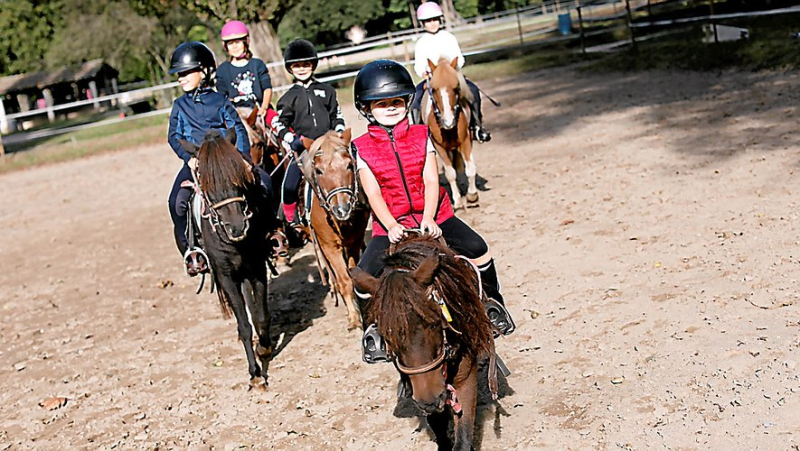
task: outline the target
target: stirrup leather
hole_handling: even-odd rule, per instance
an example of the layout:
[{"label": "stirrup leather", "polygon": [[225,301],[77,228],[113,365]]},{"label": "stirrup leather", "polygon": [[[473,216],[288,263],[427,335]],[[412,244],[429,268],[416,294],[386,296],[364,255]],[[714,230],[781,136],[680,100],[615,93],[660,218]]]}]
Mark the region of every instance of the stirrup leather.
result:
[{"label": "stirrup leather", "polygon": [[487,315],[492,323],[500,334],[505,335],[509,335],[514,332],[516,327],[510,314],[502,304],[493,298],[488,298],[487,302],[484,305]]},{"label": "stirrup leather", "polygon": [[380,362],[389,362],[390,360],[387,353],[384,341],[378,332],[375,324],[370,324],[365,330],[362,340],[362,357],[365,362],[369,364],[372,364]]}]

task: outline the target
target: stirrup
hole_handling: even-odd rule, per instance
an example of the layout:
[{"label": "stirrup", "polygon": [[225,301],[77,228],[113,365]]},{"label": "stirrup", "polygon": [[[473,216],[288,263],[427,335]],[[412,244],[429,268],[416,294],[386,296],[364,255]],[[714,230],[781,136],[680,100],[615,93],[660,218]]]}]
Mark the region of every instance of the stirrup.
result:
[{"label": "stirrup", "polygon": [[287,238],[285,234],[281,230],[277,230],[270,235],[269,241],[273,244],[272,249],[272,254],[277,257],[284,257],[288,256],[289,251],[289,247]]},{"label": "stirrup", "polygon": [[372,364],[380,362],[389,362],[390,360],[387,354],[384,341],[378,332],[375,324],[370,324],[365,330],[362,340],[362,357],[365,362],[369,364]]},{"label": "stirrup", "polygon": [[504,335],[509,335],[514,332],[516,327],[510,314],[502,304],[493,298],[488,298],[487,302],[484,305],[487,315],[498,333]]},{"label": "stirrup", "polygon": [[301,246],[307,244],[309,241],[309,239],[305,226],[303,226],[301,222],[292,222],[290,225],[301,244]]},{"label": "stirrup", "polygon": [[209,262],[208,256],[201,248],[195,247],[187,250],[184,254],[184,271],[188,276],[193,277],[203,273],[209,273],[210,271],[208,262]]}]

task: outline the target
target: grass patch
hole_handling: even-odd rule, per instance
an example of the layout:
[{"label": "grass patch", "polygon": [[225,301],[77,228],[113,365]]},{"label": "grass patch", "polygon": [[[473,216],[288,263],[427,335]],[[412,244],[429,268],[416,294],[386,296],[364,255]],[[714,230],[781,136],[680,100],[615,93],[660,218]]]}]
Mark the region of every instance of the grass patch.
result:
[{"label": "grass patch", "polygon": [[8,152],[0,161],[0,174],[25,168],[71,160],[91,155],[128,149],[139,146],[162,143],[166,146],[168,119],[167,115],[160,115],[134,120],[101,126],[41,139],[34,142],[28,141],[24,143],[25,147],[14,149],[5,148]]},{"label": "grass patch", "polygon": [[[746,28],[750,29],[750,39],[737,41],[706,44],[701,41],[703,37],[702,24],[693,24],[685,27],[682,32],[644,42],[638,43],[638,53],[627,50],[610,56],[584,68],[588,71],[621,72],[656,70],[718,71],[732,69],[756,71],[761,70],[797,70],[800,66],[800,41],[789,36],[800,29],[798,22],[800,14],[787,14],[752,18],[732,19],[717,22],[718,24]],[[652,29],[647,34],[660,30]]]}]

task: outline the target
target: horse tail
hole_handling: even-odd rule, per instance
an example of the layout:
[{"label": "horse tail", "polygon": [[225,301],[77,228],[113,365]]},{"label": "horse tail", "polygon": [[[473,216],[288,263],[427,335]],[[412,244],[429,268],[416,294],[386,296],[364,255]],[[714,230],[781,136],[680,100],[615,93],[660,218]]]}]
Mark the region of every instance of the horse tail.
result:
[{"label": "horse tail", "polygon": [[213,272],[214,282],[217,288],[218,299],[222,315],[224,319],[229,319],[233,313],[232,304],[228,296],[220,283],[219,279],[216,272]]}]

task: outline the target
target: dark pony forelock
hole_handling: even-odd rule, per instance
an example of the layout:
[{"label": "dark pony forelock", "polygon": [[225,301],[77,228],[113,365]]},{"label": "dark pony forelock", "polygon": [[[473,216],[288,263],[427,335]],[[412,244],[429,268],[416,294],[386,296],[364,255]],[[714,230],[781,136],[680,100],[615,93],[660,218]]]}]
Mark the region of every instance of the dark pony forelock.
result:
[{"label": "dark pony forelock", "polygon": [[223,137],[219,131],[210,131],[205,137],[203,142],[198,151],[198,168],[200,183],[204,192],[208,194],[217,193],[227,193],[247,190],[255,181],[252,171],[247,170],[245,162],[236,147]]},{"label": "dark pony forelock", "polygon": [[443,299],[453,319],[451,326],[462,334],[450,334],[448,340],[454,345],[463,344],[466,352],[472,355],[485,355],[491,350],[492,336],[491,326],[478,293],[478,277],[471,264],[455,255],[453,251],[437,241],[427,237],[408,237],[399,243],[395,252],[386,256],[384,260],[386,267],[368,312],[368,319],[378,325],[379,331],[391,349],[409,339],[413,329],[422,327],[437,331],[446,326],[441,307],[430,297],[430,290],[418,285],[412,273],[426,257],[439,253],[440,263],[433,285]]}]

